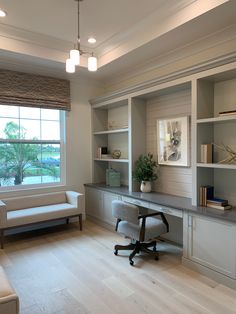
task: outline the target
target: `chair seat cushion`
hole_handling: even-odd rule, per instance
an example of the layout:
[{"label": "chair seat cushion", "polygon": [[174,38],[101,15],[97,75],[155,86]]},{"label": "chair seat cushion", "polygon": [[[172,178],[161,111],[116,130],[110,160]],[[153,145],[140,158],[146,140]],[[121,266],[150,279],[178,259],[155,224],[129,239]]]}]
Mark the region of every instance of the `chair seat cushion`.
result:
[{"label": "chair seat cushion", "polygon": [[78,214],[78,208],[68,203],[60,203],[62,204],[57,204],[45,206],[35,207],[19,210],[11,211],[7,212],[7,227],[11,227],[29,224],[44,221],[76,215]]},{"label": "chair seat cushion", "polygon": [[[146,219],[145,234],[144,241],[147,241],[157,237],[167,232],[167,228],[165,224],[159,219],[151,217],[147,217]],[[141,222],[140,220],[140,225],[136,225],[128,222],[126,221],[120,221],[118,225],[118,229],[117,231],[132,239],[139,240],[140,236]]]}]

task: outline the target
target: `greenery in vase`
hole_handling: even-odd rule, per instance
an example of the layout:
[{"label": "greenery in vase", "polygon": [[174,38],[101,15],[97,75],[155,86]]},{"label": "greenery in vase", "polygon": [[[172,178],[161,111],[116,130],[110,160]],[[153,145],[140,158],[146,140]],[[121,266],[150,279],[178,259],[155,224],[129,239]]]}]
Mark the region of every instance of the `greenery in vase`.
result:
[{"label": "greenery in vase", "polygon": [[154,181],[158,178],[157,173],[156,171],[158,166],[156,161],[153,160],[153,155],[149,153],[147,154],[149,155],[140,155],[136,161],[134,165],[133,177],[134,179],[135,180],[139,182],[144,181]]}]

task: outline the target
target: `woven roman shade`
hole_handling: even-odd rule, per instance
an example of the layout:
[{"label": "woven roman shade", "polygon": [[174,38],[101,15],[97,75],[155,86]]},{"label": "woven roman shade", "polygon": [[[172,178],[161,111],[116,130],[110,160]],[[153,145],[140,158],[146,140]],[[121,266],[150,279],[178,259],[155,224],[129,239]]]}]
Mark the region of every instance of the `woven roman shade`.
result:
[{"label": "woven roman shade", "polygon": [[70,82],[67,80],[25,73],[7,70],[0,69],[0,104],[5,105],[25,106],[32,107],[38,107],[48,109],[54,109],[65,110],[69,111],[71,107],[70,102]]}]

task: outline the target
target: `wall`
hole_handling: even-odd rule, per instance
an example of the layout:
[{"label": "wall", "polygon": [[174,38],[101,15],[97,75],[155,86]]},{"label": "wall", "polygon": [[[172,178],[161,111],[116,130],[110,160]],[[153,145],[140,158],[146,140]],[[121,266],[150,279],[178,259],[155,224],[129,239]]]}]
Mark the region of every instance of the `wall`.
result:
[{"label": "wall", "polygon": [[[187,90],[183,90],[169,94],[162,95],[147,101],[146,108],[146,124],[147,128],[146,137],[146,153],[151,152],[157,160],[157,119],[163,119],[184,116],[191,116],[191,94],[190,89]],[[159,178],[153,185],[153,190],[160,192],[192,198],[192,174],[191,167],[159,166],[159,172],[158,170]]]}]

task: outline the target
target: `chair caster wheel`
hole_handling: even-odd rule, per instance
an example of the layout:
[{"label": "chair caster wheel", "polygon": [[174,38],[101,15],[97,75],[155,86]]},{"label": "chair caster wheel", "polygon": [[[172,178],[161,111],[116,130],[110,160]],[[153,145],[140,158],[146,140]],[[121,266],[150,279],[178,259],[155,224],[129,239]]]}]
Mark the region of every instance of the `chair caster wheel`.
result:
[{"label": "chair caster wheel", "polygon": [[115,250],[114,252],[114,256],[115,254],[117,257],[118,253],[118,250]]},{"label": "chair caster wheel", "polygon": [[134,261],[130,260],[130,265],[133,266],[134,265]]},{"label": "chair caster wheel", "polygon": [[159,260],[159,257],[157,256],[156,255],[155,260]]}]

